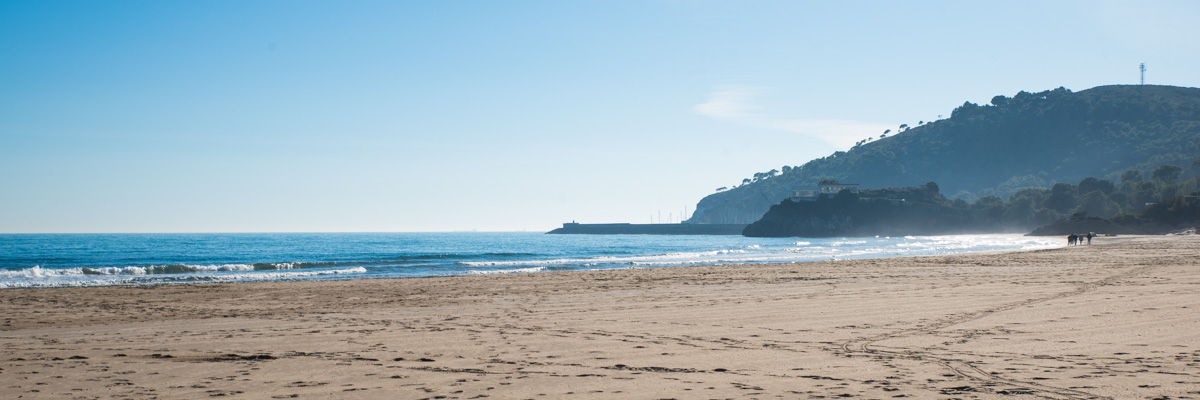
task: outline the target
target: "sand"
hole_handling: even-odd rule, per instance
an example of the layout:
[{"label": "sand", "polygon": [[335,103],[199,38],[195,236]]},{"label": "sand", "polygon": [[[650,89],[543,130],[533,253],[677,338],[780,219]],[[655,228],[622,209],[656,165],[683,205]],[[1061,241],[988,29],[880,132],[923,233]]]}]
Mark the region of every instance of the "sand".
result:
[{"label": "sand", "polygon": [[455,398],[459,399],[850,398],[1159,399],[1200,398],[1200,236],[1098,238],[1095,246],[1024,252],[787,264],[695,267],[437,278],[170,286],[0,290],[0,398]]}]

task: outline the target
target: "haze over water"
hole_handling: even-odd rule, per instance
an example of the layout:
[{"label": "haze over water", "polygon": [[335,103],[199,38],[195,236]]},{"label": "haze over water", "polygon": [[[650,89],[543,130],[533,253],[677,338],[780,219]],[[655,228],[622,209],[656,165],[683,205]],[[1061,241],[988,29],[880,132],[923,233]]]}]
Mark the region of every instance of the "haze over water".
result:
[{"label": "haze over water", "polygon": [[146,285],[212,282],[387,278],[520,273],[552,271],[723,264],[743,264],[943,254],[962,252],[1048,248],[1060,245],[1057,239],[1011,235],[962,235],[948,236],[808,239],[802,238],[750,238],[739,236],[572,235],[550,235],[531,233],[270,233],[266,234],[40,234],[0,235],[0,288],[123,285]]}]

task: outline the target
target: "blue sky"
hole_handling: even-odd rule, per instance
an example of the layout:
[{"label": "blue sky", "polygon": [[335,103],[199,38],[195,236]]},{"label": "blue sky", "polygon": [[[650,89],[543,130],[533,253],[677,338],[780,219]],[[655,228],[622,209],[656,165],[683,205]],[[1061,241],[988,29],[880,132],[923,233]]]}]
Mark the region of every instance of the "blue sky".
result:
[{"label": "blue sky", "polygon": [[1137,63],[1148,63],[1148,83],[1200,87],[1200,2],[816,2],[600,1],[348,2],[256,1],[136,2],[0,1],[0,232],[169,232],[542,230],[570,220],[647,222],[652,215],[677,216],[717,187],[734,184],[756,172],[805,163],[887,128],[946,115],[965,100],[984,102],[997,94],[1137,82]]}]

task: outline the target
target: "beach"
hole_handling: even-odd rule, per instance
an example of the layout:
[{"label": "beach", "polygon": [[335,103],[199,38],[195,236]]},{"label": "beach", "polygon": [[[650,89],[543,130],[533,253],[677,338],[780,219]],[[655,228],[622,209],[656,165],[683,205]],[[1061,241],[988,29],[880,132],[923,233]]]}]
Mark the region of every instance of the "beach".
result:
[{"label": "beach", "polygon": [[440,399],[673,398],[838,398],[1171,399],[1200,397],[1200,236],[1097,237],[1095,245],[1044,250],[799,263],[575,271],[428,278],[0,290],[0,391],[4,398],[436,398]]}]

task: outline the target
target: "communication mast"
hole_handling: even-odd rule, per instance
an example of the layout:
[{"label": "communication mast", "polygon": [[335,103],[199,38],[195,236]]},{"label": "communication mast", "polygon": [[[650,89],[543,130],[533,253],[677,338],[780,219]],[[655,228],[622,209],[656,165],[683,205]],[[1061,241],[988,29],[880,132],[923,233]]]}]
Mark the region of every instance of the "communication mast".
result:
[{"label": "communication mast", "polygon": [[1146,67],[1145,63],[1140,63],[1139,67],[1140,73],[1140,84],[1143,85],[1145,84],[1145,77]]}]

